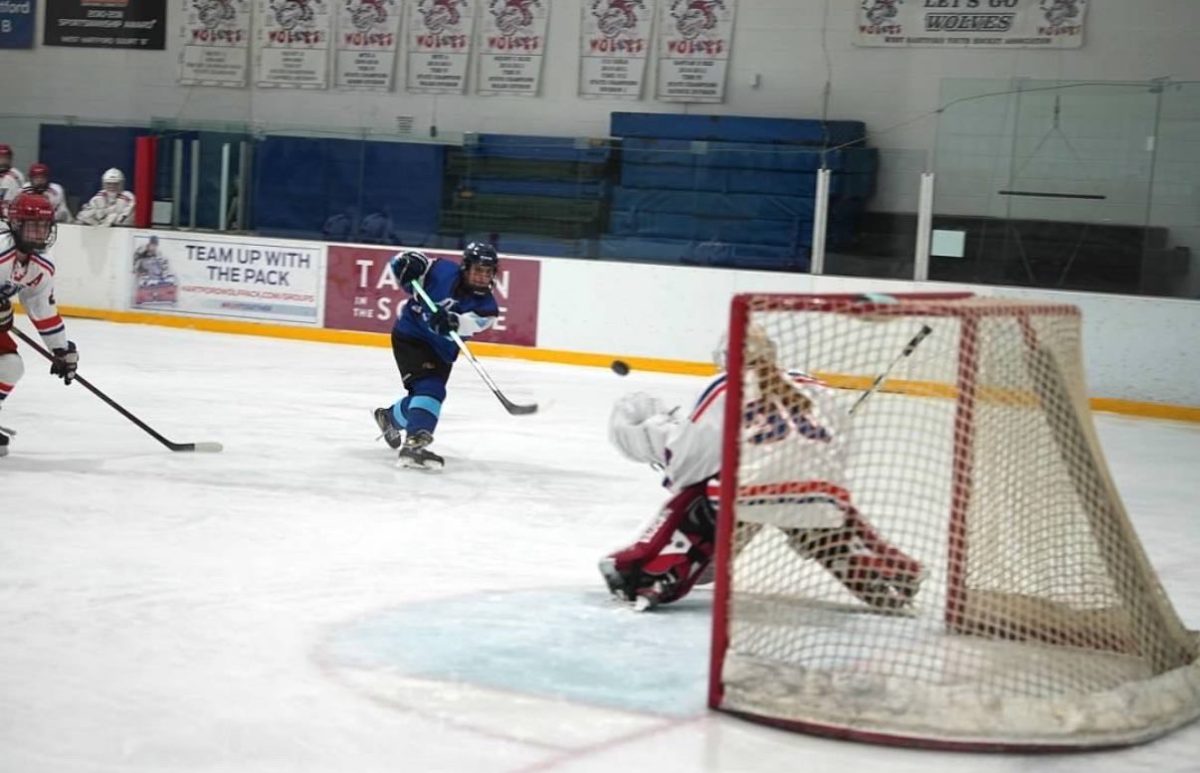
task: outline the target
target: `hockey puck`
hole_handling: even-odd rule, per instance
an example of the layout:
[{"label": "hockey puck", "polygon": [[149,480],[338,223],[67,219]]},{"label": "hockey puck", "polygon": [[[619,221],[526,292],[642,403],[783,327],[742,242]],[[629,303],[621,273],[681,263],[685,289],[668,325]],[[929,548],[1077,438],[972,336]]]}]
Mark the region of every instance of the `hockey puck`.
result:
[{"label": "hockey puck", "polygon": [[630,368],[628,364],[621,360],[614,360],[611,364],[611,368],[613,372],[620,376],[625,376],[630,372]]}]

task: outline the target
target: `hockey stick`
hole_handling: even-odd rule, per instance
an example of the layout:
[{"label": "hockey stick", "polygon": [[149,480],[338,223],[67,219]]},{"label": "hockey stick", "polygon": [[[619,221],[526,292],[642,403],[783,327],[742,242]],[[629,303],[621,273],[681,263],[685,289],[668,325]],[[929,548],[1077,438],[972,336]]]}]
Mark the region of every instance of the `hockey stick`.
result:
[{"label": "hockey stick", "polygon": [[887,367],[874,381],[871,385],[855,402],[848,411],[848,415],[853,415],[856,409],[869,397],[877,391],[900,360],[911,355],[924,339],[934,331],[927,325],[923,325],[919,332],[908,342],[904,348],[892,361]]},{"label": "hockey stick", "polygon": [[[115,401],[106,395],[83,377],[76,374],[73,379],[79,383],[141,429],[172,451],[179,452],[219,452],[223,450],[222,444],[215,442],[177,443],[167,439]],[[18,328],[13,327],[12,331],[24,342],[49,361],[54,362],[54,356]]]},{"label": "hockey stick", "polygon": [[[529,415],[535,413],[538,409],[537,403],[525,405],[513,403],[504,395],[455,330],[450,330],[449,335],[482,378],[486,384],[510,414],[515,415]],[[430,310],[436,312],[439,308],[432,300],[421,285],[420,280],[413,279],[412,285],[414,292],[425,304]]]}]

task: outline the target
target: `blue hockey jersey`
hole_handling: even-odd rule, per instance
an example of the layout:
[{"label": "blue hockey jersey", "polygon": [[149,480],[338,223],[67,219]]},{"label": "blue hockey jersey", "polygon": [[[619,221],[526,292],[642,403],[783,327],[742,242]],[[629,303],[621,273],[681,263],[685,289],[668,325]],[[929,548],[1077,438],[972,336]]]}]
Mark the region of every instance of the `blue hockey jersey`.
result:
[{"label": "blue hockey jersey", "polygon": [[[499,307],[492,293],[477,294],[462,286],[460,266],[449,260],[434,260],[420,281],[426,292],[434,302],[459,316],[458,334],[465,340],[493,326],[498,319]],[[396,318],[393,332],[425,341],[446,362],[455,362],[459,352],[457,346],[449,336],[441,336],[432,330],[429,323],[430,312],[422,300],[414,295],[407,302]],[[412,287],[402,288],[411,293]]]}]

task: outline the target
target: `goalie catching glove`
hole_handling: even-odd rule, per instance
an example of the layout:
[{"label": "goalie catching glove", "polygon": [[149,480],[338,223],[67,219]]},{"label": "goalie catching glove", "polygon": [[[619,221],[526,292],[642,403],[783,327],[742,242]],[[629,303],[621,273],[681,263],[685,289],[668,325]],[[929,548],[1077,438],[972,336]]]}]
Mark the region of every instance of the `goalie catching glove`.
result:
[{"label": "goalie catching glove", "polygon": [[78,365],[79,356],[74,342],[68,341],[66,348],[58,348],[53,350],[53,358],[50,373],[62,379],[65,384],[69,385],[75,377]]}]

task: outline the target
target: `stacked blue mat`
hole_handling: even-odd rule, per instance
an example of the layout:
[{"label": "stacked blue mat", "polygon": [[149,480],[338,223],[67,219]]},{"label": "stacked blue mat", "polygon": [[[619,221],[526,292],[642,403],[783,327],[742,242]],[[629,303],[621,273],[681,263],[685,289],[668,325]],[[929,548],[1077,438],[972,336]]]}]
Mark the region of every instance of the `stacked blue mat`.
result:
[{"label": "stacked blue mat", "polygon": [[876,150],[864,147],[865,126],[862,122],[634,113],[613,113],[610,132],[621,139],[620,180],[612,195],[608,234],[601,241],[601,256],[624,259],[677,260],[683,263],[751,268],[807,270],[811,243],[816,175],[823,162],[832,172],[827,247],[833,249],[851,239],[857,219],[874,190],[878,162]]}]

